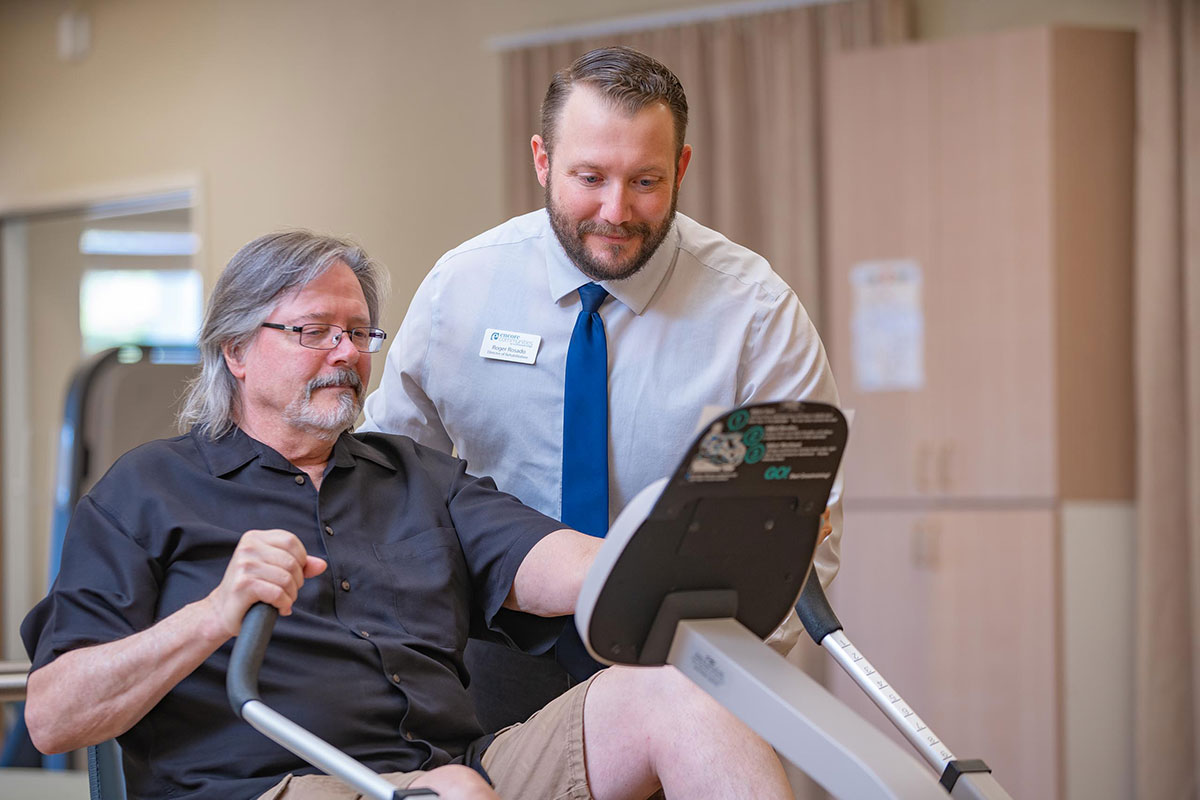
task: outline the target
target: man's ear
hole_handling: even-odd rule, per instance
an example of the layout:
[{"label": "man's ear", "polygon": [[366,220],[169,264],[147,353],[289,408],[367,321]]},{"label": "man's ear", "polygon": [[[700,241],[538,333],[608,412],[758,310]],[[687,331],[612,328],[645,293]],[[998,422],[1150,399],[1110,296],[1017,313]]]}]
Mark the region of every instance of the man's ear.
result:
[{"label": "man's ear", "polygon": [[690,161],[692,154],[692,146],[689,144],[684,144],[677,163],[676,182],[676,190],[680,187],[685,173]]},{"label": "man's ear", "polygon": [[550,163],[548,150],[541,136],[535,134],[531,140],[531,147],[533,155],[535,169],[539,183],[544,187],[547,185],[548,175],[550,167]]},{"label": "man's ear", "polygon": [[236,379],[240,380],[244,379],[246,372],[245,364],[243,358],[243,348],[227,341],[222,347],[222,352],[226,365],[230,372]]}]

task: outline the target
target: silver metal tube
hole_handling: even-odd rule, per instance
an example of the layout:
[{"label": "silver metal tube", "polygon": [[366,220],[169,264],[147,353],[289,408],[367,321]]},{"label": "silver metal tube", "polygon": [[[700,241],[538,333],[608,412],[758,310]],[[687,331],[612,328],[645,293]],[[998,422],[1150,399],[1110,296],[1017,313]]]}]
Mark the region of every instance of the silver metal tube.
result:
[{"label": "silver metal tube", "polygon": [[950,761],[955,759],[954,755],[919,717],[899,694],[865,658],[845,635],[841,629],[826,636],[820,644],[824,647],[940,775]]},{"label": "silver metal tube", "polygon": [[25,699],[27,678],[30,662],[4,661],[0,664],[0,702],[8,702],[19,701]]},{"label": "silver metal tube", "polygon": [[242,718],[266,736],[325,772],[346,782],[366,797],[375,800],[393,800],[397,787],[386,781],[378,774],[359,762],[257,700],[249,700],[242,707]]},{"label": "silver metal tube", "polygon": [[945,800],[946,793],[934,777],[918,760],[831,695],[815,681],[781,657],[734,619],[683,620],[678,625],[667,660],[744,722],[784,756],[836,797],[860,800]]}]

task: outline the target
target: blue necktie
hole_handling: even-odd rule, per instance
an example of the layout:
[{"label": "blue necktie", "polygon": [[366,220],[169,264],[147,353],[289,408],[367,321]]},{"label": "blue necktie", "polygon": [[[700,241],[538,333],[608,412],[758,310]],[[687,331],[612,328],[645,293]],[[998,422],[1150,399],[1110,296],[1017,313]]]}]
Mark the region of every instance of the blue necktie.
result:
[{"label": "blue necktie", "polygon": [[573,331],[567,355],[564,398],[562,486],[562,521],[570,527],[592,536],[603,537],[608,529],[608,415],[607,348],[603,322],[598,310],[609,293],[596,283],[588,283],[578,289],[582,306]]}]

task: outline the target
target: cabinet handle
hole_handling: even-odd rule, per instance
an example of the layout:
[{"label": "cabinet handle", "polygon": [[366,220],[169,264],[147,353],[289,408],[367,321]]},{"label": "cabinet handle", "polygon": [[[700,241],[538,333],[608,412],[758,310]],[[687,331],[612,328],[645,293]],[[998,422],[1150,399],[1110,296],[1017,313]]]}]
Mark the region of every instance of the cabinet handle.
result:
[{"label": "cabinet handle", "polygon": [[918,492],[922,494],[929,493],[931,488],[930,471],[930,463],[933,457],[933,449],[929,442],[923,440],[918,447],[916,457],[916,467],[915,471],[917,487]]},{"label": "cabinet handle", "polygon": [[913,564],[917,569],[932,570],[937,570],[940,564],[940,533],[939,526],[934,522],[927,520],[921,520],[914,525],[912,541],[912,550],[911,555]]},{"label": "cabinet handle", "polygon": [[954,443],[952,439],[944,442],[939,450],[938,466],[939,482],[940,489],[944,493],[949,493],[953,486],[953,474],[952,470],[954,449]]}]

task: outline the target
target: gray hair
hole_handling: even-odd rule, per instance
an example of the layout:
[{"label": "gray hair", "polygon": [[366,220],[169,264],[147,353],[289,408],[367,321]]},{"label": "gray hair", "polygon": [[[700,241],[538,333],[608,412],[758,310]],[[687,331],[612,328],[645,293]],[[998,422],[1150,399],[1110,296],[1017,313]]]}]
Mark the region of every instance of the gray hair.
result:
[{"label": "gray hair", "polygon": [[190,383],[178,421],[180,431],[196,426],[211,439],[217,439],[235,427],[240,407],[239,388],[224,359],[223,348],[228,345],[237,350],[248,346],[283,295],[301,289],[338,262],[345,263],[358,278],[367,303],[371,326],[378,326],[381,303],[388,290],[388,274],[355,242],[302,230],[290,230],[262,236],[245,245],[235,254],[221,274],[209,298],[198,344],[201,360],[201,373]]},{"label": "gray hair", "polygon": [[688,104],[682,84],[670,69],[655,59],[635,49],[622,46],[614,46],[591,50],[554,75],[545,95],[541,109],[541,135],[547,151],[553,159],[553,144],[561,111],[576,83],[592,87],[615,106],[630,114],[635,114],[653,103],[661,102],[667,105],[673,117],[677,160],[682,153],[688,121]]}]

